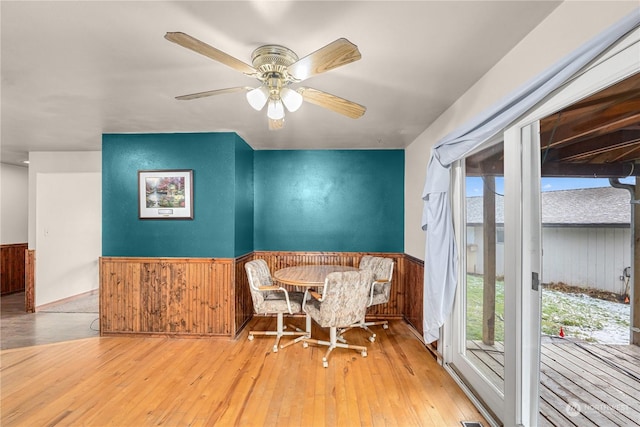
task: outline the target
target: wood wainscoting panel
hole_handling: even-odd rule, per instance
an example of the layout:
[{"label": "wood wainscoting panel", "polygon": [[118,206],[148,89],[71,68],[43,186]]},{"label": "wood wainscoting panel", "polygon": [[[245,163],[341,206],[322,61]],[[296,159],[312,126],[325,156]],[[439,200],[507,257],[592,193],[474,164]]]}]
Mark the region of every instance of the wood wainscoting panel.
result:
[{"label": "wood wainscoting panel", "polygon": [[247,277],[245,269],[245,264],[254,259],[253,252],[235,259],[235,281],[234,285],[235,295],[235,324],[236,328],[234,332],[234,336],[240,332],[246,323],[252,319],[253,313],[253,305]]},{"label": "wood wainscoting panel", "polygon": [[35,313],[35,261],[36,263],[35,254],[35,250],[28,250],[28,248],[25,252],[25,311],[29,313]]},{"label": "wood wainscoting panel", "polygon": [[217,336],[233,336],[235,332],[233,279],[234,273],[234,259],[193,258],[137,258],[103,257],[100,260],[100,303],[101,335],[132,334],[164,335],[190,337]]},{"label": "wood wainscoting panel", "polygon": [[18,244],[4,244],[0,245],[0,283],[1,295],[25,291],[25,252],[28,247],[27,243],[20,243]]},{"label": "wood wainscoting panel", "polygon": [[423,336],[423,317],[424,261],[405,254],[403,260],[403,274],[406,294],[405,295],[403,311],[405,319],[411,325]]},{"label": "wood wainscoting panel", "polygon": [[148,258],[104,257],[100,258],[100,302],[101,336],[119,334],[194,337],[222,336],[235,337],[253,317],[253,307],[244,265],[256,258],[265,259],[272,273],[281,268],[299,265],[330,264],[358,266],[363,255],[392,257],[396,263],[393,276],[390,301],[386,304],[371,307],[367,313],[367,318],[404,318],[422,334],[422,304],[423,262],[401,253],[323,252],[256,251],[234,259],[192,258]]}]

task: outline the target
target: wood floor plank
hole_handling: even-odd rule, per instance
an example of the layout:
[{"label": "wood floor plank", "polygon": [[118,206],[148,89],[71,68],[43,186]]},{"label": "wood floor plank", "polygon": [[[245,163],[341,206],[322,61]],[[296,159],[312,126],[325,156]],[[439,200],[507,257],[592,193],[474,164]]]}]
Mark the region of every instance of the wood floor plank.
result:
[{"label": "wood floor plank", "polygon": [[[247,328],[236,340],[218,339],[202,340],[122,337],[96,338],[1,351],[2,410],[0,424],[4,426],[49,425],[121,426],[176,425],[349,425],[393,426],[418,425],[458,425],[461,420],[478,420],[487,424],[460,389],[402,321],[392,321],[389,330],[378,329],[376,343],[368,343],[366,334],[356,329],[349,332],[349,341],[369,347],[367,358],[352,350],[336,349],[331,355],[328,369],[320,363],[327,347],[293,345],[277,353],[271,353],[272,337],[258,337],[253,341],[247,341]],[[583,344],[589,351],[570,343],[542,345],[540,425],[638,425],[640,386],[636,376],[640,351],[634,346],[606,346]],[[248,327],[257,329],[275,328],[275,318],[255,318]],[[582,404],[585,414],[569,415],[567,405],[573,399]],[[326,333],[314,326],[318,334]]]},{"label": "wood floor plank", "polygon": [[[349,342],[368,345],[368,358],[350,349],[336,349],[330,357],[329,368],[323,368],[321,361],[326,347],[294,345],[275,353],[271,351],[272,337],[246,340],[246,330],[236,339],[188,339],[103,337],[1,352],[2,409],[0,424],[7,427],[31,425],[138,426],[165,425],[276,425],[280,426],[319,425],[422,425],[426,426],[459,425],[462,416],[486,422],[456,384],[410,331],[403,321],[393,320],[390,330],[378,332],[378,341],[369,344],[365,331],[355,330],[349,332]],[[248,327],[259,329],[275,326],[275,319],[255,318]]]}]

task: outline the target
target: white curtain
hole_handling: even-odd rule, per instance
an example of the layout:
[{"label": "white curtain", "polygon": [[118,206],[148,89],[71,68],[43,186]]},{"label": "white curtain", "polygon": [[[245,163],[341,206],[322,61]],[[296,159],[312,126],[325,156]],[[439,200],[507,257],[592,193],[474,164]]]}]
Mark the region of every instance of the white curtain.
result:
[{"label": "white curtain", "polygon": [[444,323],[452,308],[456,285],[457,257],[449,196],[450,178],[450,165],[461,158],[500,132],[539,103],[553,91],[560,87],[573,76],[631,31],[640,25],[640,7],[632,13],[548,69],[487,111],[443,138],[433,147],[427,170],[427,175],[422,197],[424,201],[422,227],[426,232],[423,317],[423,329],[425,341],[431,343],[439,338],[439,329]]}]

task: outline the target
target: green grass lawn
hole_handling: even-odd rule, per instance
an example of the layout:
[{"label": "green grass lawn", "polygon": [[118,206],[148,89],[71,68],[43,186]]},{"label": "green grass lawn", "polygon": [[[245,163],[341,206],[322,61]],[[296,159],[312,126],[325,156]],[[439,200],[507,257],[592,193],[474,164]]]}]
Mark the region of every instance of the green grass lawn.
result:
[{"label": "green grass lawn", "polygon": [[[482,340],[483,299],[483,276],[467,275],[467,322],[466,331],[467,339],[474,340]],[[504,341],[504,320],[500,320],[504,318],[504,281],[497,281],[495,294],[496,298],[495,305],[495,310],[496,314],[495,321],[495,341]]]},{"label": "green grass lawn", "polygon": [[[543,289],[542,298],[541,331],[543,335],[558,336],[561,326],[566,337],[595,342],[611,342],[610,338],[617,336],[619,341],[623,341],[628,334],[630,317],[628,313],[629,305],[595,299],[586,295],[565,293]],[[482,340],[483,276],[467,275],[467,339],[476,340]],[[495,341],[504,341],[504,281],[496,281],[496,300]]]}]

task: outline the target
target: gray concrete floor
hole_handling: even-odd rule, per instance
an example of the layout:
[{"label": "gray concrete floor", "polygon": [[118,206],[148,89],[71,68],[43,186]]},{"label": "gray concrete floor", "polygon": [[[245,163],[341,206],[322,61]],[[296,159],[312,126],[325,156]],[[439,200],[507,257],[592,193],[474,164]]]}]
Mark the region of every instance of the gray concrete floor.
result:
[{"label": "gray concrete floor", "polygon": [[99,336],[99,313],[73,312],[46,312],[26,313],[24,309],[24,293],[16,293],[0,297],[0,349],[4,350],[8,349],[80,339]]}]

